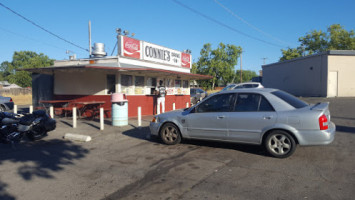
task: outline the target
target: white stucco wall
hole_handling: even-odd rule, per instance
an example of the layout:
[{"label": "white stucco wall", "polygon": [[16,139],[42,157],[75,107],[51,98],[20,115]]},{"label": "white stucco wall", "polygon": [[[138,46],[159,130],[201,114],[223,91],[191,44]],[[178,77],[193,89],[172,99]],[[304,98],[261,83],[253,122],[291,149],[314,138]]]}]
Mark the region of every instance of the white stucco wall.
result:
[{"label": "white stucco wall", "polygon": [[87,71],[65,72],[59,72],[59,71],[54,74],[54,94],[57,95],[104,95],[106,87],[106,73],[98,71],[91,71],[85,70]]},{"label": "white stucco wall", "polygon": [[337,55],[329,55],[328,58],[328,70],[330,71],[334,71],[338,72],[338,96],[341,97],[351,97],[355,96],[355,77],[354,79],[355,72],[355,56]]},{"label": "white stucco wall", "polygon": [[263,86],[270,88],[275,88],[283,90],[297,96],[326,96],[327,82],[326,76],[327,72],[327,62],[326,55],[320,55],[316,56],[312,56],[298,59],[263,66]]}]

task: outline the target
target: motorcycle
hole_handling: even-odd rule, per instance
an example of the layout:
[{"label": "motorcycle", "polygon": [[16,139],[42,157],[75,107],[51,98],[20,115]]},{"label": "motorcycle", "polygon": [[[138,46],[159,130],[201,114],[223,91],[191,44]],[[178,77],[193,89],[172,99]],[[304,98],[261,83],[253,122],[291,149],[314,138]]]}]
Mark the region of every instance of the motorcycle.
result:
[{"label": "motorcycle", "polygon": [[31,114],[27,113],[22,115],[4,112],[0,112],[0,142],[5,143],[16,143],[20,142],[24,135],[26,135],[28,139],[32,141],[41,139],[47,135],[47,132],[54,130],[56,127],[56,121],[50,118],[48,114],[43,110],[37,110]]}]

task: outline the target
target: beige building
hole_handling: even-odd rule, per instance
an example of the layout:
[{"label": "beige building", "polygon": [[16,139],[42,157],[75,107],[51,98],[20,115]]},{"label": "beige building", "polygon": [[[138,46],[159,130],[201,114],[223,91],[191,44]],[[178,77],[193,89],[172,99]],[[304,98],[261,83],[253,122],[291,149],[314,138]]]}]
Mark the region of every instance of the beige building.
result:
[{"label": "beige building", "polygon": [[320,54],[308,56],[282,62],[275,63],[262,66],[263,72],[263,86],[270,88],[275,88],[283,90],[297,96],[314,97],[320,96],[323,97],[355,97],[355,50],[332,50]]}]

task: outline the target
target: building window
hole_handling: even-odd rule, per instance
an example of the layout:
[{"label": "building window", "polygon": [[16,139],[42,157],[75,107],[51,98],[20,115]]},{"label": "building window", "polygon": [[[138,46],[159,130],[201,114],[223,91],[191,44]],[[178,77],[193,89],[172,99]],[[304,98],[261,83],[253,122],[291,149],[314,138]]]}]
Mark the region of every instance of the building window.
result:
[{"label": "building window", "polygon": [[183,88],[188,88],[189,86],[189,82],[187,80],[183,80]]},{"label": "building window", "polygon": [[184,92],[183,91],[181,88],[181,80],[175,80],[175,94],[180,95]]},{"label": "building window", "polygon": [[131,88],[132,90],[132,75],[121,75],[121,92],[126,94],[130,94],[132,93]]},{"label": "building window", "polygon": [[144,76],[135,76],[135,86],[138,87],[144,87]]},{"label": "building window", "polygon": [[175,88],[181,88],[181,80],[175,80]]},{"label": "building window", "polygon": [[144,94],[144,76],[135,76],[135,89],[134,93],[137,94]]},{"label": "building window", "polygon": [[107,75],[107,94],[111,94],[116,92],[116,75],[113,75],[109,74],[111,75]]},{"label": "building window", "polygon": [[147,80],[147,85],[146,83],[147,87],[147,91],[146,94],[151,95],[153,95],[157,84],[157,80],[156,78],[148,77]]}]

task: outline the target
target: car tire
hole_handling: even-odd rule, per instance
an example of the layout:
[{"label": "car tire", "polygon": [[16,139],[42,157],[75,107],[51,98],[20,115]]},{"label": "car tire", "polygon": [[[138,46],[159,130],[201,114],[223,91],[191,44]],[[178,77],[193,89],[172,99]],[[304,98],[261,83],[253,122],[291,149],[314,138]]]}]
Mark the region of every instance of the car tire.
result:
[{"label": "car tire", "polygon": [[292,155],[296,149],[296,143],[294,139],[288,132],[281,130],[275,130],[268,134],[264,142],[264,145],[269,154],[274,157],[279,158],[286,158]]},{"label": "car tire", "polygon": [[160,131],[160,134],[159,134],[162,141],[164,143],[168,145],[173,145],[177,144],[181,142],[181,136],[180,132],[178,128],[175,124],[171,123],[168,123],[164,124]]}]

